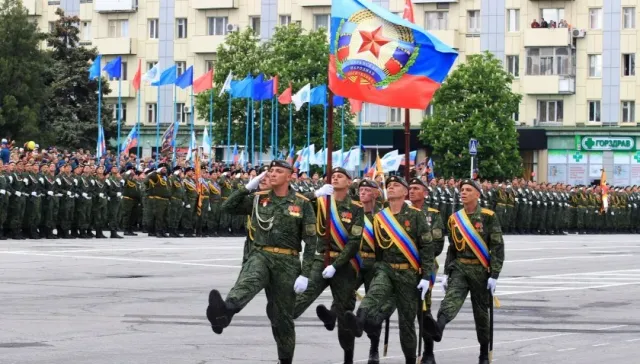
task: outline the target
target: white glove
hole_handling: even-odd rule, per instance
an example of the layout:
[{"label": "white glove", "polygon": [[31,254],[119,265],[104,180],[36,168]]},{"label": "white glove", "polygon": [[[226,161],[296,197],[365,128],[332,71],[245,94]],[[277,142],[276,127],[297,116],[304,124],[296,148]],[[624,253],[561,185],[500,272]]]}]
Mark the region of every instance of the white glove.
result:
[{"label": "white glove", "polygon": [[88,194],[83,192],[82,195],[83,197],[88,198]]},{"label": "white glove", "polygon": [[31,196],[37,197],[37,193],[35,191],[31,193]]},{"label": "white glove", "polygon": [[445,294],[448,287],[448,276],[443,274],[441,283],[443,292],[445,292]]},{"label": "white glove", "polygon": [[122,195],[122,193],[121,192],[117,192],[117,197],[121,197]]},{"label": "white glove", "polygon": [[178,170],[177,170],[172,174],[177,175],[182,171]]},{"label": "white glove", "polygon": [[77,187],[78,183],[78,180],[76,179],[74,179],[74,183]]},{"label": "white glove", "polygon": [[211,206],[209,206],[208,209],[209,212],[212,211]]},{"label": "white glove", "polygon": [[257,189],[259,186],[260,182],[265,176],[267,172],[266,171],[262,173],[254,178],[245,185],[247,186],[245,186],[248,191],[252,191]]},{"label": "white glove", "polygon": [[53,191],[49,191],[48,190],[47,195],[52,196],[54,195]]},{"label": "white glove", "polygon": [[190,204],[188,204],[184,207],[187,209],[190,209],[191,208]]},{"label": "white glove", "polygon": [[128,170],[125,174],[126,175],[130,175],[132,172],[132,170]]},{"label": "white glove", "polygon": [[496,287],[497,281],[497,280],[493,278],[489,278],[487,286],[487,289],[490,290],[492,295],[494,295]]},{"label": "white glove", "polygon": [[5,193],[6,195],[6,190],[2,189],[0,189],[0,194],[4,195]]},{"label": "white glove", "polygon": [[429,281],[424,279],[421,279],[417,287],[420,291],[421,289],[421,299],[424,300],[426,295],[429,290]]},{"label": "white glove", "polygon": [[24,185],[29,185],[29,180],[27,180],[26,178],[22,181],[26,184]]},{"label": "white glove", "polygon": [[328,196],[332,195],[334,191],[334,187],[330,184],[325,184],[316,191],[314,193],[315,196],[319,198],[319,197]]},{"label": "white glove", "polygon": [[300,294],[304,292],[307,288],[308,284],[308,278],[303,276],[298,276],[294,284],[294,290],[296,294]]},{"label": "white glove", "polygon": [[160,168],[156,169],[156,171],[157,173],[161,173],[164,167],[162,168]]},{"label": "white glove", "polygon": [[99,193],[99,197],[102,198],[104,198],[104,193]]},{"label": "white glove", "polygon": [[20,197],[22,193],[18,191],[16,191],[15,194],[16,196]]},{"label": "white glove", "polygon": [[333,265],[329,265],[323,270],[322,274],[323,278],[328,279],[332,278],[335,275],[336,271],[335,267]]},{"label": "white glove", "polygon": [[67,196],[71,197],[72,195],[73,194],[69,191],[67,191],[66,195],[67,193]]}]

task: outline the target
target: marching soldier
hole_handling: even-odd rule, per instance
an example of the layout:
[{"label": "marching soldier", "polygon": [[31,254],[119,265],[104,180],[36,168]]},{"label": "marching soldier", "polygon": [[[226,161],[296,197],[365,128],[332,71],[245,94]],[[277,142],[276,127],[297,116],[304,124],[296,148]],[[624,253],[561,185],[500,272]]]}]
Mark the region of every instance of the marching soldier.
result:
[{"label": "marching soldier", "polygon": [[504,246],[500,223],[493,211],[478,206],[478,198],[481,190],[475,181],[464,180],[461,185],[461,190],[464,207],[449,218],[449,246],[444,270],[443,289],[447,292],[439,310],[437,322],[429,315],[425,323],[426,332],[436,341],[440,343],[445,326],[455,318],[462,306],[469,292],[471,292],[473,310],[477,336],[480,346],[479,364],[489,364],[489,328],[488,305],[492,304],[491,296],[495,291],[496,283],[502,268],[504,257]]},{"label": "marching soldier", "polygon": [[71,174],[71,164],[66,163],[61,166],[61,171],[56,181],[60,180],[60,187],[63,192],[63,195],[60,200],[59,216],[57,228],[59,236],[64,239],[75,239],[77,235],[72,232],[72,224],[74,217],[75,205],[74,178]]},{"label": "marching soldier", "polygon": [[193,167],[187,167],[185,170],[185,177],[182,181],[185,189],[185,209],[182,217],[181,224],[184,233],[184,237],[193,237],[194,235],[195,224],[197,204],[198,194],[196,182],[193,178],[195,171]]},{"label": "marching soldier", "polygon": [[[224,301],[218,291],[214,289],[210,292],[207,316],[215,333],[221,334],[224,328],[228,326],[233,316],[240,311],[263,289],[269,289],[267,299],[268,316],[271,322],[272,330],[278,349],[279,364],[292,364],[295,346],[295,328],[293,318],[295,306],[295,294],[303,293],[307,287],[316,241],[315,215],[309,200],[289,187],[289,181],[292,171],[291,165],[283,161],[271,161],[269,175],[272,190],[257,192],[253,197],[250,193],[259,187],[260,180],[265,174],[249,182],[241,191],[250,200],[257,196],[252,213],[251,224],[256,230],[252,232],[253,238],[253,248],[234,286]],[[305,241],[304,259],[301,267],[299,253],[302,249],[301,241]]]},{"label": "marching soldier", "polygon": [[7,238],[4,233],[4,230],[8,215],[8,209],[11,196],[11,191],[8,173],[7,174],[8,165],[4,165],[0,159],[0,167],[1,171],[0,176],[0,240],[6,240]]},{"label": "marching soldier", "polygon": [[110,238],[122,239],[123,237],[117,234],[118,224],[118,218],[121,200],[122,198],[122,189],[125,182],[120,176],[117,166],[113,165],[111,168],[111,172],[109,176],[105,181],[106,185],[107,205],[107,211],[106,220],[108,228],[110,231]]},{"label": "marching soldier", "polygon": [[55,227],[56,216],[58,215],[59,198],[61,197],[60,191],[55,179],[53,177],[53,172],[55,172],[55,164],[41,164],[41,172],[39,180],[42,185],[44,190],[41,205],[41,209],[42,213],[40,225],[40,234],[47,239],[59,239],[52,232]]},{"label": "marching soldier", "polygon": [[150,172],[145,179],[145,186],[149,194],[149,201],[148,208],[151,209],[152,217],[152,231],[155,231],[156,237],[163,238],[169,237],[166,233],[166,228],[167,210],[171,193],[167,178],[167,169],[168,167],[166,163],[160,163],[155,171]]},{"label": "marching soldier", "polygon": [[[211,194],[210,199],[211,212],[208,223],[208,236],[213,237],[218,237],[218,233],[220,226],[220,222],[222,199],[220,186],[217,181],[218,179],[217,173],[215,171],[211,171],[210,178],[208,182],[208,186]],[[262,167],[267,169],[269,167]]]},{"label": "marching soldier", "polygon": [[95,238],[107,238],[103,233],[104,226],[107,226],[108,212],[108,200],[107,191],[108,185],[106,184],[108,171],[105,171],[105,166],[99,166],[96,170],[96,178],[94,182],[94,192],[92,204],[92,225],[96,231]]},{"label": "marching soldier", "polygon": [[121,203],[123,222],[124,236],[137,236],[137,234],[133,232],[136,213],[134,215],[135,207],[139,203],[141,196],[140,184],[136,180],[135,167],[129,163],[125,168],[125,172],[123,176],[124,183],[123,190],[123,198]]},{"label": "marching soldier", "polygon": [[184,186],[182,179],[182,168],[179,166],[175,166],[172,174],[169,178],[169,182],[171,190],[171,197],[168,214],[168,221],[169,237],[181,237],[178,232],[180,221],[183,215],[183,210],[186,205],[185,201],[186,189]]}]

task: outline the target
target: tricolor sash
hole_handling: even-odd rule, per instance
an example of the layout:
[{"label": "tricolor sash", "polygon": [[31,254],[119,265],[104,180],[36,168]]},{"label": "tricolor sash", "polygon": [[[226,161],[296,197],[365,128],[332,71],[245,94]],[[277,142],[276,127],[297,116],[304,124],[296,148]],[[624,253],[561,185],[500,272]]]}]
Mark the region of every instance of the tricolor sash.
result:
[{"label": "tricolor sash", "polygon": [[467,244],[476,256],[484,268],[488,268],[490,263],[490,257],[488,248],[482,237],[472,224],[464,209],[462,209],[452,215],[455,223]]},{"label": "tricolor sash", "polygon": [[418,250],[414,242],[394,216],[390,209],[387,207],[378,213],[374,218],[374,222],[380,225],[387,233],[390,237],[392,241],[404,255],[415,270],[419,272],[420,270],[420,258]]},{"label": "tricolor sash", "polygon": [[363,239],[371,249],[375,252],[374,231],[372,222],[370,221],[366,215],[364,217]]},{"label": "tricolor sash", "polygon": [[[330,222],[329,230],[332,238],[341,251],[345,249],[349,236],[347,230],[342,223],[335,200],[330,196],[325,197],[330,200],[329,218]],[[356,253],[355,257],[350,260],[350,261],[356,272],[359,272],[362,262],[360,255]],[[318,198],[318,205],[320,211],[323,216],[326,216],[326,205],[327,201],[323,198]]]}]

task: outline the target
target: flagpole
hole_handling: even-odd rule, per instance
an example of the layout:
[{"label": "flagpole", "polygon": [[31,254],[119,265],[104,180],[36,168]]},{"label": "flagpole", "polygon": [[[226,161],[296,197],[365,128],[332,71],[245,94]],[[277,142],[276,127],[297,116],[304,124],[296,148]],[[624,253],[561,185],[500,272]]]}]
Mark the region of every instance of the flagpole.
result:
[{"label": "flagpole", "polygon": [[271,115],[270,134],[270,146],[269,150],[270,150],[269,154],[270,154],[272,161],[274,158],[274,111],[273,97],[272,99],[271,109],[270,111]]},{"label": "flagpole", "polygon": [[[99,74],[98,77],[98,113],[97,115],[98,131],[99,136],[101,132],[101,93],[102,95],[101,88],[101,74]],[[104,134],[103,137],[104,139]],[[105,143],[106,145],[106,140]]]},{"label": "flagpole", "polygon": [[288,153],[289,153],[292,147],[292,136],[293,132],[292,125],[292,105],[293,104],[289,103],[289,146]]},{"label": "flagpole", "polygon": [[[190,124],[190,135],[189,148],[191,148],[191,137],[193,136],[194,130],[194,97],[193,88],[193,84],[192,82],[191,91],[190,110],[191,111]],[[192,150],[190,154],[193,154]],[[197,141],[196,144],[197,146]],[[192,162],[193,164],[193,159]]]},{"label": "flagpole", "polygon": [[176,141],[178,133],[179,121],[176,117],[177,101],[177,88],[174,80],[174,97],[173,112],[174,124],[175,122],[174,130],[174,134],[172,150],[172,167],[175,166],[176,152]]},{"label": "flagpole", "polygon": [[117,136],[117,163],[118,169],[120,166],[120,148],[121,148],[120,144],[121,136],[120,137],[121,132],[121,128],[122,108],[122,101],[121,96],[122,86],[121,88],[122,75],[120,75],[118,82],[118,86],[119,90],[118,95],[118,112],[117,131],[118,135]]},{"label": "flagpole", "polygon": [[278,103],[279,103],[275,98],[278,96],[274,96],[275,106],[275,119],[274,142],[275,146],[274,151],[274,159],[277,158],[278,148],[279,150],[278,136],[279,122],[278,107]]},{"label": "flagpole", "polygon": [[230,152],[231,132],[231,116],[232,98],[230,94],[228,101],[228,115],[227,136],[227,155],[230,156],[231,150]]},{"label": "flagpole", "polygon": [[[327,129],[327,109],[326,105],[324,105],[323,110],[323,130],[324,134],[323,139],[323,149],[326,149],[326,145]],[[323,167],[324,171],[326,172],[326,167]]]},{"label": "flagpole", "polygon": [[160,144],[160,111],[160,91],[161,85],[156,88],[157,92],[156,114],[156,163],[157,165],[159,160]]},{"label": "flagpole", "polygon": [[[359,138],[358,142],[360,150],[362,150],[362,110],[358,113],[359,131]],[[361,175],[362,171],[359,171],[359,175]]]},{"label": "flagpole", "polygon": [[[332,165],[333,130],[333,93],[329,87],[329,98],[328,102],[329,114],[327,138],[327,158],[326,167],[327,179],[324,183],[331,183]],[[327,203],[327,209],[324,213],[326,218],[325,225],[325,236],[324,259],[324,265],[327,266],[329,265],[331,245],[331,235],[329,232],[331,228],[331,219],[329,211],[330,209],[331,203]]]},{"label": "flagpole", "polygon": [[252,119],[251,122],[251,162],[255,164],[255,132],[254,128],[255,124],[255,107],[253,98],[251,98],[252,113],[251,114]]},{"label": "flagpole", "polygon": [[[209,144],[207,149],[209,150],[209,168],[211,168],[213,160],[213,149],[211,145],[211,141],[213,136],[212,130],[213,122],[213,94],[214,92],[213,87],[210,91],[209,108]],[[198,166],[194,166],[195,168],[200,167]]]},{"label": "flagpole", "polygon": [[307,132],[307,149],[310,145],[310,129],[311,111],[311,101],[309,101],[308,104],[308,113]]},{"label": "flagpole", "polygon": [[258,163],[260,164],[262,163],[263,147],[263,100],[260,100],[260,116],[259,139],[260,137],[259,144],[259,152]]},{"label": "flagpole", "polygon": [[247,156],[246,160],[244,161],[245,167],[249,160],[249,152],[248,154],[249,146],[249,118],[251,110],[251,103],[248,99],[247,106],[246,125],[245,130],[246,134],[245,135],[245,147],[244,149]]},{"label": "flagpole", "polygon": [[405,177],[406,181],[409,181],[410,173],[410,116],[410,109],[406,108],[405,111],[405,121],[404,125],[405,129]]},{"label": "flagpole", "polygon": [[137,119],[136,126],[134,126],[138,129],[136,131],[138,134],[138,139],[136,149],[137,169],[138,168],[139,170],[140,166],[140,146],[141,142],[140,139],[141,135],[140,128],[140,119],[141,107],[140,86],[137,91]]},{"label": "flagpole", "polygon": [[[341,150],[344,151],[344,103],[341,108]],[[343,158],[341,155],[341,166],[343,163]]]}]

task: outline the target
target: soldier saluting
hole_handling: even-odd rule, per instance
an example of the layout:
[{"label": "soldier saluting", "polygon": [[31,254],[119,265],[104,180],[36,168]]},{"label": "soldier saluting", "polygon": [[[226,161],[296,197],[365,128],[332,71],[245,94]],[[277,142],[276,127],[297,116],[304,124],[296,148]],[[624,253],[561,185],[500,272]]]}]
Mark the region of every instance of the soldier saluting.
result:
[{"label": "soldier saluting", "polygon": [[502,268],[504,257],[504,246],[501,227],[497,217],[493,211],[481,207],[477,204],[481,188],[476,182],[467,179],[461,182],[461,189],[463,208],[452,215],[449,219],[449,246],[444,270],[443,289],[447,292],[439,310],[437,322],[430,316],[425,321],[425,330],[436,342],[440,342],[445,326],[456,317],[464,302],[470,291],[477,336],[480,346],[479,364],[489,364],[489,305],[492,304],[489,292],[494,293],[498,277]]},{"label": "soldier saluting", "polygon": [[[220,334],[230,323],[233,316],[240,311],[264,288],[267,292],[267,308],[278,350],[279,364],[292,364],[295,346],[295,327],[293,319],[295,304],[295,295],[306,291],[316,242],[315,214],[309,200],[305,197],[295,192],[288,184],[293,169],[288,162],[277,160],[270,163],[269,175],[271,190],[254,193],[258,197],[253,207],[251,221],[253,245],[246,262],[234,286],[224,301],[219,291],[215,290],[210,291],[207,317],[215,333]],[[240,191],[252,200],[251,192],[259,187],[260,180],[265,177],[264,173],[248,183]],[[301,240],[305,242],[304,259],[301,267],[299,254],[302,249]]]}]

